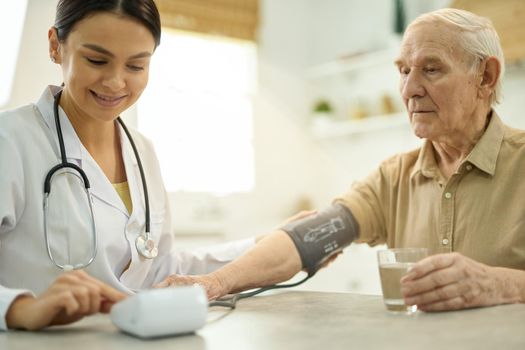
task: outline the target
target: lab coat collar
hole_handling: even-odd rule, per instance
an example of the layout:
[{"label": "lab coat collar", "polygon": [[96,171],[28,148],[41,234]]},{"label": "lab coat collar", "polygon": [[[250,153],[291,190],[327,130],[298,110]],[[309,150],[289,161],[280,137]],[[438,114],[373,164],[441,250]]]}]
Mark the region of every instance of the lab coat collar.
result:
[{"label": "lab coat collar", "polygon": [[[77,164],[82,167],[81,161],[85,156],[84,152],[88,152],[83,147],[73,127],[62,108],[59,105],[59,117],[68,161],[75,159],[81,164]],[[50,85],[44,92],[38,101],[36,105],[40,111],[43,117],[45,122],[53,134],[56,146],[57,154],[57,159],[60,159],[60,151],[54,115],[54,96],[63,88],[56,86]]]}]

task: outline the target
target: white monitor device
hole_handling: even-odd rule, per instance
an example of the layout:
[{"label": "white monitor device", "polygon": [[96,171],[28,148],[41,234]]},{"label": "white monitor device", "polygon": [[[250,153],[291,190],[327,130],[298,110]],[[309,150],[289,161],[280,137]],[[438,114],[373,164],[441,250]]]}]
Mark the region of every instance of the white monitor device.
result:
[{"label": "white monitor device", "polygon": [[111,310],[110,316],[111,320],[116,327],[125,332],[141,338],[147,338],[191,333],[203,327],[207,316],[208,302],[205,290],[200,286],[194,285],[170,288],[147,290],[132,296],[114,305]]}]

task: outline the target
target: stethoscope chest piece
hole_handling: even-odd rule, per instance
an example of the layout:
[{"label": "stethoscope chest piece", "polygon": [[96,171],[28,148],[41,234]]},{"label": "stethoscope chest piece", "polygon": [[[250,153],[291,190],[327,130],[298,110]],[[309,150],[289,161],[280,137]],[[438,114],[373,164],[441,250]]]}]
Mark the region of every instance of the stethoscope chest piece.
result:
[{"label": "stethoscope chest piece", "polygon": [[155,246],[155,245],[154,241],[150,238],[148,233],[146,232],[137,237],[135,242],[136,248],[140,255],[141,255],[145,258],[150,259],[157,257],[158,253],[158,249]]}]

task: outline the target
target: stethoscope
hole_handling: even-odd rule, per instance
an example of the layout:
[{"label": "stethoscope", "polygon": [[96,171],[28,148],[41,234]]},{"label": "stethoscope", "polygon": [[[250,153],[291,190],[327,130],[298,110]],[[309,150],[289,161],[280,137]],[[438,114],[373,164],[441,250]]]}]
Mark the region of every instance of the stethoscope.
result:
[{"label": "stethoscope", "polygon": [[[44,232],[48,256],[55,265],[60,268],[66,270],[73,270],[85,268],[92,263],[95,258],[97,251],[97,236],[93,211],[89,179],[83,170],[75,164],[68,162],[65,149],[58,111],[59,103],[62,91],[59,91],[54,97],[54,116],[59,143],[61,158],[61,162],[49,170],[45,178],[44,187]],[[53,176],[59,171],[66,170],[80,178],[83,183],[91,217],[91,232],[92,252],[87,260],[81,263],[73,264],[69,262],[64,264],[58,263],[53,255],[49,242],[48,227],[48,217],[49,197],[51,190],[51,181]],[[119,116],[117,120],[123,129],[132,147],[139,168],[143,189],[145,204],[145,231],[139,234],[135,241],[135,245],[139,254],[145,258],[150,259],[154,258],[158,255],[158,251],[152,238],[150,232],[150,214],[148,192],[143,167],[135,144],[129,131]]]}]

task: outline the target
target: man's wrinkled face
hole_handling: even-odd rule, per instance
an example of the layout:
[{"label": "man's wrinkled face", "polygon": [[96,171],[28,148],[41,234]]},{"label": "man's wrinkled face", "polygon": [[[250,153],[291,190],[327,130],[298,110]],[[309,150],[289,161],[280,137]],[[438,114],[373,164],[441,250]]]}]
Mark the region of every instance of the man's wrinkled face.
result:
[{"label": "man's wrinkled face", "polygon": [[400,92],[408,112],[410,121],[416,136],[439,142],[454,134],[461,135],[469,126],[475,116],[475,111],[482,101],[478,99],[478,86],[481,81],[476,70],[471,69],[474,62],[461,46],[457,37],[459,33],[452,28],[440,23],[427,22],[413,25],[408,28],[403,39],[400,56],[396,62],[400,75]]}]

